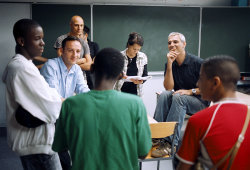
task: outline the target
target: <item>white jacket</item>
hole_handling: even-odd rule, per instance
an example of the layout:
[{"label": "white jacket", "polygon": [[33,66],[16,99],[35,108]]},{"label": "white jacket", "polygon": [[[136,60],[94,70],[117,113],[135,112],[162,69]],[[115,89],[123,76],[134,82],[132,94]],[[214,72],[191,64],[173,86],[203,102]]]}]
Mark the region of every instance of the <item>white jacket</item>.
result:
[{"label": "white jacket", "polygon": [[[49,87],[47,83],[31,60],[28,60],[23,56],[19,54],[16,54],[9,63],[6,68],[3,75],[2,79],[6,86],[6,97],[7,131],[7,141],[12,150],[18,153],[20,156],[34,154],[50,154],[54,153],[51,148],[53,141],[55,129],[55,125],[54,124],[59,116],[61,105],[61,98],[55,89]],[[34,116],[47,123],[36,128],[28,128],[24,127],[18,123],[15,118],[15,112],[19,104],[28,111]]]}]

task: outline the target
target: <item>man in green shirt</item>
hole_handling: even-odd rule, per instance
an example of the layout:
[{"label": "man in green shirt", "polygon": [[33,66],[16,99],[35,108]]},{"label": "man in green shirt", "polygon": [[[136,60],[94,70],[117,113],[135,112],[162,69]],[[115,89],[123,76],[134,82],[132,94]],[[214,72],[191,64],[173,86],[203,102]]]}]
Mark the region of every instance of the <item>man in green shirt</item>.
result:
[{"label": "man in green shirt", "polygon": [[141,99],[137,96],[120,92],[113,90],[114,85],[117,80],[123,76],[122,71],[124,64],[124,58],[119,51],[111,48],[107,48],[100,51],[97,55],[94,63],[91,67],[91,72],[94,74],[95,80],[94,90],[71,97],[67,98],[63,104],[59,118],[56,125],[56,130],[52,149],[58,152],[62,150],[69,149],[72,159],[72,169],[75,170],[128,170],[138,170],[138,157],[141,158],[145,157],[151,148],[151,135],[145,107]]}]

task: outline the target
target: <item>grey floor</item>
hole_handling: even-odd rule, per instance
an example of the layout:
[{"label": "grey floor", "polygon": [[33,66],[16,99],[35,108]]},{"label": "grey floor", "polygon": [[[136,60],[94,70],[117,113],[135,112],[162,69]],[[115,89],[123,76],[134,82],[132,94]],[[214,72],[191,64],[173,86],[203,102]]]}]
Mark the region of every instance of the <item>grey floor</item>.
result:
[{"label": "grey floor", "polygon": [[[20,159],[19,158],[15,153],[11,151],[7,144],[6,135],[0,134],[0,169],[3,170],[23,170]],[[156,170],[157,168],[157,162],[143,162],[142,166],[142,170]],[[172,162],[169,160],[165,160],[160,162],[160,170],[172,170]]]},{"label": "grey floor", "polygon": [[4,135],[0,135],[0,169],[3,170],[22,170],[22,167],[21,162],[18,156],[13,152],[11,150],[8,146],[7,143],[6,136]]},{"label": "grey floor", "polygon": [[[3,130],[3,128],[0,128],[0,169],[3,170],[21,170],[23,169],[19,157],[13,152],[11,150],[8,146],[7,144],[6,135],[6,130]],[[172,161],[170,160],[165,160],[160,162],[160,170],[173,170]],[[142,170],[157,170],[157,162],[143,162],[142,165]],[[181,135],[182,133],[183,135],[187,122],[188,119],[185,119],[182,129]]]},{"label": "grey floor", "polygon": [[[11,150],[8,146],[6,140],[6,136],[1,136],[0,139],[0,169],[3,170],[23,170],[19,157],[13,152]],[[142,170],[156,170],[157,168],[157,163],[155,162],[143,162],[142,166]],[[164,160],[166,161],[161,161],[160,166],[160,170],[172,170],[172,162],[168,160]]]}]

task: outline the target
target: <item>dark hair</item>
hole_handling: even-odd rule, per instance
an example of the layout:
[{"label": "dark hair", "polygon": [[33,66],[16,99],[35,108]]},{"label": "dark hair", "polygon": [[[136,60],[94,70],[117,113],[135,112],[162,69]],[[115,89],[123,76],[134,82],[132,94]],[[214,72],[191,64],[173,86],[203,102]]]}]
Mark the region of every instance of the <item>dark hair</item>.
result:
[{"label": "dark hair", "polygon": [[124,58],[120,51],[117,50],[113,48],[105,48],[98,52],[95,58],[94,62],[91,67],[91,71],[94,72],[96,81],[101,81],[103,78],[108,79],[117,79],[120,74],[122,72],[124,65]]},{"label": "dark hair", "polygon": [[39,23],[34,20],[30,19],[20,19],[22,20],[18,20],[14,25],[13,30],[13,34],[16,42],[17,44],[17,38],[21,37],[26,38],[26,37],[28,33],[29,31],[30,33],[31,28],[36,27],[41,27]]},{"label": "dark hair", "polygon": [[84,29],[83,30],[84,34],[88,34],[88,36],[90,31],[89,26],[88,28],[85,24],[84,26]]},{"label": "dark hair", "polygon": [[65,38],[62,42],[62,48],[64,49],[66,45],[66,42],[69,41],[77,41],[81,43],[80,39],[74,36],[69,36]]},{"label": "dark hair", "polygon": [[233,57],[225,55],[219,55],[211,57],[210,57],[203,61],[202,68],[208,79],[210,79],[216,76],[218,76],[221,80],[224,87],[230,89],[234,89],[235,91],[237,82],[240,78],[240,71],[238,65],[236,61]]},{"label": "dark hair", "polygon": [[144,42],[143,38],[139,33],[133,32],[129,34],[129,37],[127,42],[126,47],[128,47],[128,45],[132,45],[137,44],[141,46],[143,46]]}]

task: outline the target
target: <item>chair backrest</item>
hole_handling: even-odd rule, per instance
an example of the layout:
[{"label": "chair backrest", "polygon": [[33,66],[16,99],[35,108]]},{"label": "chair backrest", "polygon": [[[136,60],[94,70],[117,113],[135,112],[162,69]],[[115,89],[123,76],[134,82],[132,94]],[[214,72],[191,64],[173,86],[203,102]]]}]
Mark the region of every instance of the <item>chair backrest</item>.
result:
[{"label": "chair backrest", "polygon": [[170,136],[174,134],[175,128],[177,122],[157,122],[159,123],[154,123],[150,124],[151,134],[152,138],[164,138],[168,136]]}]

